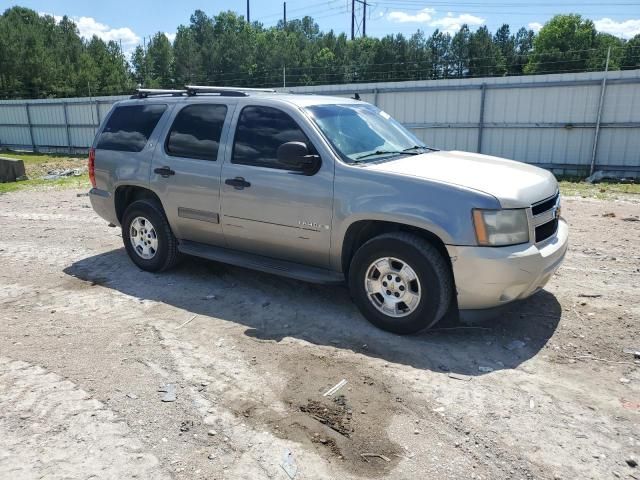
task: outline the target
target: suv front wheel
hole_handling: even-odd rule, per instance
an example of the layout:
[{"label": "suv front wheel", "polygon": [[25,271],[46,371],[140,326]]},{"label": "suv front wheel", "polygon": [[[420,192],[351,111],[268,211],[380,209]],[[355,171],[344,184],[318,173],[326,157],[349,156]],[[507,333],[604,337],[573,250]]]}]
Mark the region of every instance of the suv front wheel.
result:
[{"label": "suv front wheel", "polygon": [[163,271],[175,265],[180,257],[177,248],[177,241],[172,232],[162,208],[157,201],[144,199],[132,202],[125,210],[122,225],[122,236],[125,248],[132,261],[141,269],[152,272]]},{"label": "suv front wheel", "polygon": [[453,281],[449,266],[439,251],[430,243],[418,236],[403,232],[396,232],[381,235],[370,240],[360,247],[352,259],[349,274],[349,285],[354,301],[362,313],[371,323],[385,330],[401,334],[413,333],[433,326],[442,318],[450,304],[453,291]]}]

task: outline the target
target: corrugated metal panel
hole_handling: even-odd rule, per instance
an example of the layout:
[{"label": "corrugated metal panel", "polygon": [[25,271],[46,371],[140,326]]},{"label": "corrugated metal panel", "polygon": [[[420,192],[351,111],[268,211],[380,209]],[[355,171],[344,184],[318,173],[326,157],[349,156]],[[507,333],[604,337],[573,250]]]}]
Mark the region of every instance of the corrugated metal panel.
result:
[{"label": "corrugated metal panel", "polygon": [[[482,90],[485,85],[482,143],[482,152],[532,163],[576,165],[575,171],[590,165],[603,72],[585,73],[400,82],[378,82],[344,85],[313,86],[278,89],[284,91],[335,95],[346,98],[358,93],[363,101],[374,103],[410,128],[423,141],[438,148],[476,151],[479,144]],[[41,146],[68,146],[63,104],[67,104],[67,118],[72,147],[87,148],[92,143],[97,125],[103,120],[115,102],[129,96],[110,97],[0,101],[0,145],[32,147],[25,104],[29,103],[34,142]],[[614,165],[640,168],[640,70],[608,72],[602,115],[602,124],[596,162],[599,166]]]},{"label": "corrugated metal panel", "polygon": [[36,145],[45,146],[67,146],[66,128],[64,125],[60,127],[34,128],[33,131],[34,141]]},{"label": "corrugated metal panel", "polygon": [[71,127],[70,132],[71,142],[73,146],[80,147],[87,147],[87,148],[91,146],[95,136],[96,128],[88,127]]},{"label": "corrugated metal panel", "polygon": [[9,127],[0,127],[0,146],[5,145],[17,147],[25,147],[30,148],[31,144],[29,128],[27,127]]},{"label": "corrugated metal panel", "polygon": [[0,124],[28,124],[26,109],[25,105],[12,105],[10,106],[3,106],[0,109]]},{"label": "corrugated metal panel", "polygon": [[63,105],[39,105],[35,106],[30,106],[30,112],[29,110],[32,125],[37,125],[41,124],[50,125],[54,124],[65,125],[64,110]]}]

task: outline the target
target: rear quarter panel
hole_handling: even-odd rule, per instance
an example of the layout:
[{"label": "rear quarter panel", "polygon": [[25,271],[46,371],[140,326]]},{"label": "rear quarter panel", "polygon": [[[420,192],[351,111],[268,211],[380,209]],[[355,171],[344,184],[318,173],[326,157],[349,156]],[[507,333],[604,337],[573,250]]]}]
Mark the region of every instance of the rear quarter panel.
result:
[{"label": "rear quarter panel", "polygon": [[142,151],[138,152],[130,152],[96,149],[98,139],[115,108],[122,105],[134,105],[152,101],[148,100],[117,102],[105,118],[94,140],[93,147],[95,151],[95,168],[96,188],[106,191],[110,194],[112,199],[118,186],[125,185],[134,185],[149,188],[150,172],[153,154],[160,139],[160,134],[169,118],[175,102],[153,102],[167,105],[167,109],[163,114]]}]

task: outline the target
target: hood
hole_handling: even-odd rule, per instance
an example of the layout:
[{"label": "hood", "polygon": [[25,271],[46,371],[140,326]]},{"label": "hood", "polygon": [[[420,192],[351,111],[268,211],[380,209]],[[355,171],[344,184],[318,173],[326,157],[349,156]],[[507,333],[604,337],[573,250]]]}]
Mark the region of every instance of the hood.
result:
[{"label": "hood", "polygon": [[438,151],[372,164],[367,164],[366,167],[377,171],[410,176],[457,185],[484,192],[497,198],[503,208],[514,208],[525,207],[554,195],[558,188],[557,181],[552,173],[537,167],[519,162],[491,156],[459,151]]}]

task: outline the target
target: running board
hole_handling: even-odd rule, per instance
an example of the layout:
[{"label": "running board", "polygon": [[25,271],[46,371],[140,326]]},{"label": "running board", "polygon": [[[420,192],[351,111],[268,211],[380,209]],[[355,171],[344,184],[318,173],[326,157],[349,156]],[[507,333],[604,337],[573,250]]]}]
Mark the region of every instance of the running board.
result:
[{"label": "running board", "polygon": [[337,284],[344,283],[344,275],[334,271],[271,258],[263,256],[224,248],[201,243],[182,240],[178,246],[178,250],[182,253],[224,263],[291,278],[311,283],[330,284]]}]

